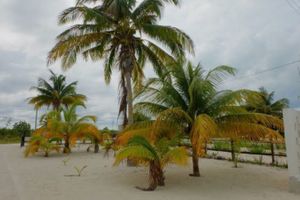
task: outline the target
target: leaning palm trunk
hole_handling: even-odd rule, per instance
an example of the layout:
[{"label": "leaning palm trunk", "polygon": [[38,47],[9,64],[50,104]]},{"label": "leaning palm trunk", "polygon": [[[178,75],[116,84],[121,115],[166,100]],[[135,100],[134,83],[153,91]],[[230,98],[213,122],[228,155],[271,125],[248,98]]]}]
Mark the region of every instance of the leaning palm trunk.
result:
[{"label": "leaning palm trunk", "polygon": [[150,184],[149,182],[149,187],[147,188],[135,187],[138,189],[145,191],[154,191],[157,187],[161,181],[162,170],[161,169],[160,165],[158,161],[152,160],[154,161],[150,161],[149,172],[149,178]]}]

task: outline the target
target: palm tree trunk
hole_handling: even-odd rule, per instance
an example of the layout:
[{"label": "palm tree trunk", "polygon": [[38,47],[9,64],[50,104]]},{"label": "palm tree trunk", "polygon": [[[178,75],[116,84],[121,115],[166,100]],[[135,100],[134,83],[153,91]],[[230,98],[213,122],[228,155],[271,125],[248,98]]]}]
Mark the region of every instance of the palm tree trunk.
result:
[{"label": "palm tree trunk", "polygon": [[94,153],[98,153],[99,151],[99,145],[96,141],[94,148]]},{"label": "palm tree trunk", "polygon": [[231,154],[232,160],[234,163],[235,159],[235,149],[234,142],[231,138],[230,142],[231,146]]},{"label": "palm tree trunk", "polygon": [[133,123],[133,94],[132,90],[131,75],[131,71],[127,71],[125,74],[126,83],[127,95],[128,112],[128,125],[134,124]]},{"label": "palm tree trunk", "polygon": [[37,125],[38,113],[38,109],[36,109],[35,118],[35,131],[37,129]]},{"label": "palm tree trunk", "polygon": [[165,178],[164,173],[160,165],[159,168],[159,173],[158,182],[158,186],[165,186]]},{"label": "palm tree trunk", "polygon": [[160,165],[158,165],[157,161],[150,161],[149,172],[149,187],[147,188],[135,187],[138,189],[145,191],[154,191],[157,187],[159,182],[159,178],[161,174],[160,173],[161,170]]},{"label": "palm tree trunk", "polygon": [[191,176],[194,177],[200,177],[199,162],[199,158],[195,149],[193,148],[192,156],[193,166],[193,173],[189,175]]},{"label": "palm tree trunk", "polygon": [[[132,125],[133,123],[133,96],[132,91],[131,76],[131,72],[129,71],[128,70],[125,74],[126,85],[127,95],[127,125]],[[127,166],[132,167],[137,166],[137,164],[134,160],[130,159],[127,159]]]},{"label": "palm tree trunk", "polygon": [[65,142],[64,146],[63,153],[70,153],[71,152],[70,147],[69,141],[69,137],[67,137],[69,136],[65,137]]}]

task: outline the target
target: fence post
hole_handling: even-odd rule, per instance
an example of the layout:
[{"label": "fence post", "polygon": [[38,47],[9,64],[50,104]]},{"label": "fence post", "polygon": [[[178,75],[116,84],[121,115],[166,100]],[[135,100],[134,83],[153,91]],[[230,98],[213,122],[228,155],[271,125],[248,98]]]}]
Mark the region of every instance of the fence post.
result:
[{"label": "fence post", "polygon": [[232,161],[235,161],[235,151],[234,142],[231,138],[230,140],[231,148],[231,153]]},{"label": "fence post", "polygon": [[273,166],[275,163],[275,159],[274,146],[272,139],[270,142],[271,148],[272,164]]}]

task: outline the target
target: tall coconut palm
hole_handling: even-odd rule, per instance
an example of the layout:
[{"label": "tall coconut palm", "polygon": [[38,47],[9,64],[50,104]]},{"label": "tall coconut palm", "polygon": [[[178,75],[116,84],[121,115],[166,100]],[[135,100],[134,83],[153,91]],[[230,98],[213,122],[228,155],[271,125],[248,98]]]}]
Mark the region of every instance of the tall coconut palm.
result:
[{"label": "tall coconut palm", "polygon": [[144,88],[140,94],[140,102],[136,104],[136,109],[145,114],[154,116],[158,116],[156,123],[160,129],[167,119],[172,119],[175,115],[182,116],[185,120],[181,121],[186,134],[190,136],[193,153],[193,174],[190,176],[200,176],[198,161],[198,157],[203,154],[203,147],[210,137],[224,137],[235,138],[240,137],[254,139],[259,139],[267,136],[272,137],[281,137],[278,133],[269,128],[275,126],[282,130],[282,121],[275,117],[269,115],[254,113],[249,113],[241,106],[246,102],[256,100],[260,97],[256,92],[247,90],[229,91],[218,91],[217,88],[220,84],[225,76],[230,75],[234,75],[235,69],[228,66],[219,66],[207,72],[206,73],[200,65],[194,66],[190,63],[185,64],[180,62],[168,68],[168,72],[156,78],[152,78],[146,83]]},{"label": "tall coconut palm", "polygon": [[274,101],[274,98],[275,92],[273,91],[269,93],[264,87],[260,87],[259,90],[260,94],[262,97],[260,101],[252,102],[252,104],[248,104],[247,107],[247,108],[249,111],[253,111],[258,113],[262,113],[276,116],[281,117],[282,117],[282,110],[289,107],[289,100],[285,98],[280,99],[276,101]]},{"label": "tall coconut palm", "polygon": [[189,36],[177,28],[158,24],[165,2],[178,4],[178,0],[145,0],[141,1],[131,0],[77,0],[76,5],[63,11],[59,17],[59,24],[63,25],[76,22],[72,26],[57,36],[57,43],[49,53],[48,58],[48,65],[61,58],[63,69],[69,69],[76,61],[78,55],[82,55],[85,60],[90,59],[94,61],[104,59],[104,75],[106,83],[110,83],[112,71],[116,68],[120,73],[120,103],[119,114],[124,113],[124,125],[133,123],[133,100],[132,79],[138,89],[144,76],[143,69],[147,61],[151,64],[156,72],[161,73],[164,63],[173,62],[175,57],[184,56],[186,51],[193,52],[193,43]]},{"label": "tall coconut palm", "polygon": [[35,109],[37,110],[41,108],[42,106],[46,106],[48,107],[52,106],[53,110],[54,110],[58,111],[63,105],[66,106],[72,104],[76,102],[80,102],[82,103],[86,100],[86,96],[79,94],[76,93],[76,88],[77,82],[73,82],[69,84],[66,83],[66,77],[63,75],[57,75],[52,71],[50,70],[51,75],[49,79],[51,81],[49,82],[41,78],[40,77],[38,85],[37,87],[31,87],[38,92],[37,96],[29,98],[29,103],[34,105]]},{"label": "tall coconut palm", "polygon": [[164,178],[163,169],[167,164],[172,163],[176,164],[183,165],[187,164],[187,152],[185,148],[181,147],[171,146],[171,142],[166,138],[162,138],[156,141],[150,141],[144,137],[137,135],[129,139],[128,143],[117,153],[114,164],[117,165],[123,160],[129,158],[137,160],[138,163],[147,164],[149,165],[149,177],[150,183],[148,188],[144,188],[136,187],[145,191],[151,191],[155,190],[157,186],[164,186]]}]

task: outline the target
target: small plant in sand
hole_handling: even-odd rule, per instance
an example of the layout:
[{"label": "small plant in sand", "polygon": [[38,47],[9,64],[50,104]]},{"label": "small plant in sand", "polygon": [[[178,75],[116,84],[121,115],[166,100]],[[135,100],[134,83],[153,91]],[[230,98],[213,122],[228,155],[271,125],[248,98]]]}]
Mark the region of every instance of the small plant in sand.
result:
[{"label": "small plant in sand", "polygon": [[84,166],[79,168],[80,167],[75,166],[74,168],[76,171],[78,176],[82,176],[81,175],[83,171],[83,170],[87,168],[87,165]]},{"label": "small plant in sand", "polygon": [[48,157],[50,152],[53,151],[59,152],[60,150],[60,146],[56,144],[57,139],[55,138],[50,138],[39,135],[33,135],[31,139],[25,150],[24,155],[25,153],[25,157],[28,157],[29,155],[33,155],[40,150],[44,152],[44,156],[47,157]]},{"label": "small plant in sand", "polygon": [[76,172],[76,174],[66,175],[65,176],[69,177],[76,176],[80,177],[82,174],[82,173],[84,170],[85,169],[89,166],[85,165],[81,167],[75,166],[74,168]]},{"label": "small plant in sand", "polygon": [[65,167],[67,164],[70,160],[70,158],[65,158],[67,159],[63,159],[62,161]]}]

